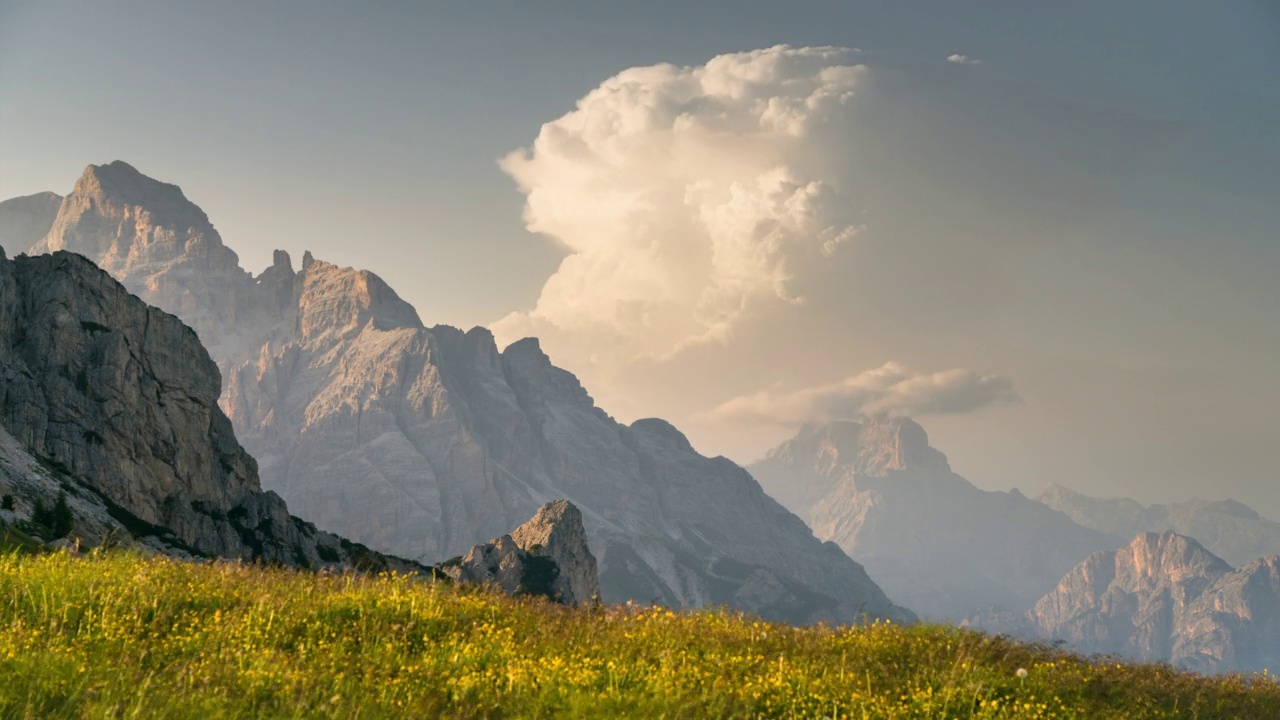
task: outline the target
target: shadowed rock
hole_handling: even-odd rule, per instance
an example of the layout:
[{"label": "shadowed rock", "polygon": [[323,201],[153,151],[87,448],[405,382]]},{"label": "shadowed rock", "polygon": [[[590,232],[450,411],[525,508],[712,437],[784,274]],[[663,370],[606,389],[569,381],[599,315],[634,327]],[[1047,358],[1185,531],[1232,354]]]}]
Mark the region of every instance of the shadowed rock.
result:
[{"label": "shadowed rock", "polygon": [[580,511],[569,501],[559,500],[543,506],[532,519],[509,534],[475,546],[458,563],[446,563],[441,570],[458,581],[493,585],[510,594],[540,594],[566,604],[580,604],[599,599],[600,591],[595,558],[589,549]]}]

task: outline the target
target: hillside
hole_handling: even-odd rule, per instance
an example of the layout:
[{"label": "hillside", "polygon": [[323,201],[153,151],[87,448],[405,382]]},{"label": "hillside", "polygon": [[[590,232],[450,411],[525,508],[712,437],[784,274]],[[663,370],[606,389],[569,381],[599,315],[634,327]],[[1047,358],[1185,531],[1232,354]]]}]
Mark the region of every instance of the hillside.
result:
[{"label": "hillside", "polygon": [[94,716],[245,718],[310,717],[720,717],[1209,718],[1275,718],[1280,707],[1280,685],[1270,678],[1233,676],[1204,678],[1159,666],[1090,662],[1066,653],[945,627],[876,625],[851,629],[793,628],[720,611],[678,612],[655,608],[570,608],[393,576],[319,575],[225,563],[196,564],[110,553],[77,558],[64,554],[0,557],[0,716],[58,718]]}]

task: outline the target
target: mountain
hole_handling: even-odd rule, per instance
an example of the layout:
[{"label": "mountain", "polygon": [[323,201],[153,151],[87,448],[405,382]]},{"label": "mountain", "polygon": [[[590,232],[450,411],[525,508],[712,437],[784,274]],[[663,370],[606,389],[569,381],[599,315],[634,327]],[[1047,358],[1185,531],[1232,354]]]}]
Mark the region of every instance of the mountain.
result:
[{"label": "mountain", "polygon": [[292,516],[279,496],[261,490],[256,464],[235,439],[231,424],[216,403],[221,385],[218,369],[190,328],[175,317],[147,305],[83,257],[65,252],[8,260],[0,248],[0,469],[0,482],[13,507],[10,520],[40,521],[38,507],[53,508],[63,496],[68,507],[66,531],[99,543],[112,535],[137,535],[154,548],[187,555],[233,557],[308,567],[364,560],[413,569],[411,564],[381,557]]},{"label": "mountain", "polygon": [[1129,498],[1095,498],[1053,484],[1046,487],[1036,498],[1048,506],[1061,511],[1081,525],[1119,536],[1130,537],[1141,532],[1172,532],[1194,538],[1210,551],[1235,566],[1243,565],[1263,556],[1280,555],[1280,523],[1264,518],[1251,508],[1235,500],[1207,501],[1197,499],[1182,503],[1143,505]]},{"label": "mountain", "polygon": [[373,273],[330,265],[307,254],[296,271],[288,254],[276,251],[272,266],[256,277],[244,272],[207,218],[176,186],[154,181],[123,162],[87,168],[34,252],[67,249],[102,263],[130,291],[189,322],[209,348],[227,382],[220,402],[242,443],[259,461],[263,487],[279,492],[298,513],[324,528],[396,554],[432,561],[460,554],[522,522],[549,500],[566,497],[580,509],[598,566],[603,599],[657,601],[675,605],[727,604],[793,622],[912,616],[893,605],[859,566],[833,545],[819,542],[804,523],[766,495],[748,473],[725,458],[705,458],[670,424],[654,418],[621,425],[599,408],[572,374],[554,366],[531,337],[499,351],[487,330],[424,325],[415,310]]},{"label": "mountain", "polygon": [[0,202],[0,245],[20,250],[24,250],[40,240],[50,228],[60,208],[62,197],[52,192],[43,192],[33,195],[14,198]]},{"label": "mountain", "polygon": [[893,597],[926,617],[959,620],[981,607],[997,606],[1020,614],[1056,585],[1062,575],[1091,553],[1116,546],[1120,540],[1077,524],[1067,516],[1017,492],[985,492],[951,471],[945,455],[930,446],[926,431],[907,418],[879,418],[864,423],[840,422],[805,426],[793,437],[747,468],[768,492],[811,525],[817,537],[834,542],[868,569],[869,574]]},{"label": "mountain", "polygon": [[1066,640],[1074,650],[1087,653],[1111,653],[1142,660],[1160,660],[1203,672],[1236,671],[1260,671],[1280,664],[1280,557],[1261,558],[1237,570],[1190,538],[1171,533],[1139,533],[1127,547],[1094,554],[1063,577],[1057,588],[1040,600],[1027,616],[1043,637]]}]

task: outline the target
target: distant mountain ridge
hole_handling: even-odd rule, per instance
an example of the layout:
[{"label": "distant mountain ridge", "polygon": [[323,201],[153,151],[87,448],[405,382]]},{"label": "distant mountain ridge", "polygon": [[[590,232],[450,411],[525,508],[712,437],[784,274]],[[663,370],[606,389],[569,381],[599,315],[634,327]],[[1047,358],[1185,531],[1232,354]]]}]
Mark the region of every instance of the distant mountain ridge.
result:
[{"label": "distant mountain ridge", "polygon": [[573,375],[552,365],[534,338],[522,340],[499,352],[488,330],[424,326],[416,312],[376,275],[304,257],[299,270],[282,251],[257,278],[243,271],[206,216],[175,187],[149,179],[123,162],[88,167],[34,252],[66,249],[85,254],[112,272],[130,291],[186,320],[210,349],[226,381],[221,403],[242,442],[259,461],[264,487],[280,492],[296,512],[331,530],[397,554],[437,561],[507,532],[552,498],[567,498],[580,508],[599,567],[604,600],[659,600],[676,605],[729,604],[780,619],[850,621],[870,617],[912,618],[892,603],[859,566],[833,545],[820,543],[801,521],[767,496],[745,471],[724,458],[704,458],[668,423],[653,418],[622,426],[598,408]]},{"label": "distant mountain ridge", "polygon": [[943,454],[930,446],[925,430],[908,418],[878,418],[863,423],[837,422],[807,426],[747,468],[768,492],[810,524],[818,538],[835,542],[861,564],[886,591],[926,617],[958,620],[989,604],[1024,612],[1057,583],[1064,573],[1089,554],[1116,546],[1118,538],[1077,524],[1065,515],[1017,492],[984,492],[953,472]]},{"label": "distant mountain ridge", "polygon": [[1251,508],[1235,500],[1208,501],[1202,500],[1145,506],[1129,498],[1094,498],[1055,484],[1046,487],[1036,498],[1043,503],[1066,514],[1078,523],[1110,534],[1130,537],[1141,532],[1172,532],[1194,538],[1216,555],[1236,566],[1247,564],[1260,557],[1280,555],[1280,523],[1263,517]]},{"label": "distant mountain ridge", "polygon": [[53,223],[60,207],[62,197],[52,192],[43,192],[32,195],[13,198],[0,202],[0,245],[23,250],[38,242],[47,232]]}]

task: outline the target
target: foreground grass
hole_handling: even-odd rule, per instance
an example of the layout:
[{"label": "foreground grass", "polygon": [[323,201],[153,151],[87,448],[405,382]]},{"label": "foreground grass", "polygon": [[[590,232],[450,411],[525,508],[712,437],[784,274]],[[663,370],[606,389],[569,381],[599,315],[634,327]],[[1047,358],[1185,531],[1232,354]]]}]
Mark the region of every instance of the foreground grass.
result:
[{"label": "foreground grass", "polygon": [[115,552],[78,558],[65,554],[0,555],[0,717],[465,717],[1130,718],[1135,717],[1280,718],[1280,685],[1269,678],[1202,678],[1161,667],[1088,662],[1064,653],[943,627],[790,628],[723,612],[675,613],[650,608],[578,610],[400,577],[327,576],[230,564],[196,565]]}]

